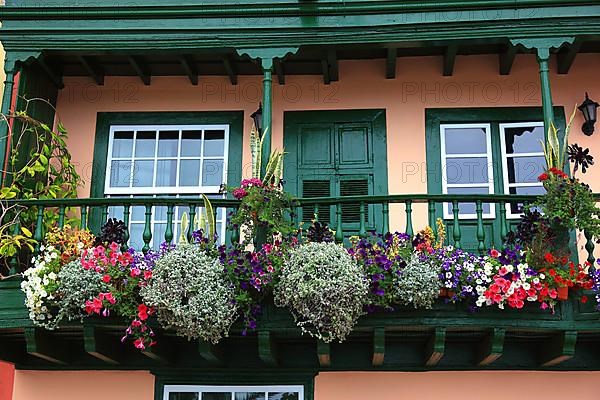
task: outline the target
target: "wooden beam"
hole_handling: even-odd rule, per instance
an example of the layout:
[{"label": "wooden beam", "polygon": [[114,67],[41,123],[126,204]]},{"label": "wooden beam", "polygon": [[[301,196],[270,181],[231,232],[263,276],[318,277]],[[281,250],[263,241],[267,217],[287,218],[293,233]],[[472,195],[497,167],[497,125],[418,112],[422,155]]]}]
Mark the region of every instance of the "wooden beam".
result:
[{"label": "wooden beam", "polygon": [[580,51],[583,40],[577,38],[568,48],[567,52],[557,54],[557,70],[558,74],[567,74],[569,71],[575,59],[578,52]]},{"label": "wooden beam", "polygon": [[386,69],[386,79],[395,79],[396,75],[397,59],[397,49],[395,48],[388,48],[387,50]]},{"label": "wooden beam", "polygon": [[327,53],[327,60],[329,68],[330,78],[331,81],[338,81],[339,79],[339,68],[336,50],[332,49],[330,49]]},{"label": "wooden beam", "polygon": [[238,76],[235,67],[229,57],[225,56],[227,57],[223,57],[223,61],[226,72],[228,74],[230,81],[232,85],[237,85],[238,83]]},{"label": "wooden beam", "polygon": [[277,351],[275,342],[270,332],[271,331],[259,331],[258,334],[258,349],[259,357],[266,365],[273,366],[278,366],[277,355]]},{"label": "wooden beam", "polygon": [[385,352],[385,328],[381,327],[374,328],[373,341],[373,350],[372,365],[376,367],[382,366],[384,362]]},{"label": "wooden beam", "polygon": [[502,356],[504,347],[505,329],[499,328],[494,328],[482,341],[478,347],[477,358],[477,364],[480,366],[488,366]]},{"label": "wooden beam", "polygon": [[159,344],[147,348],[140,352],[145,356],[158,363],[165,365],[169,364],[173,358],[173,347],[167,342],[166,338],[161,338]]},{"label": "wooden beam", "polygon": [[43,329],[35,327],[25,327],[24,332],[25,336],[27,353],[55,364],[63,365],[67,365],[67,353],[63,351],[63,348],[50,336],[49,332]]},{"label": "wooden beam", "polygon": [[63,89],[64,85],[62,77],[60,73],[59,73],[45,61],[43,57],[38,57],[37,61],[48,77],[52,82],[58,89]]},{"label": "wooden beam", "polygon": [[285,84],[285,70],[284,65],[282,60],[276,59],[274,62],[274,66],[275,72],[278,78],[278,82],[281,86]]},{"label": "wooden beam", "polygon": [[321,340],[317,340],[317,354],[320,366],[326,368],[330,367],[331,365],[331,358],[330,343],[326,343]]},{"label": "wooden beam", "polygon": [[513,46],[512,44],[508,44],[507,48],[504,52],[499,54],[499,71],[500,75],[509,75],[513,65],[517,52],[517,46]]},{"label": "wooden beam", "polygon": [[330,77],[329,68],[327,60],[322,59],[321,62],[323,76],[323,80],[324,84],[330,84],[331,80]]},{"label": "wooden beam", "polygon": [[445,351],[445,342],[446,332],[445,328],[438,327],[434,330],[433,334],[427,344],[426,349],[425,365],[428,367],[433,367],[437,365],[443,356]]},{"label": "wooden beam", "polygon": [[452,76],[453,74],[455,63],[456,55],[459,47],[455,44],[449,44],[446,49],[443,60],[443,76]]},{"label": "wooden beam", "polygon": [[577,339],[577,331],[564,331],[554,336],[544,343],[541,367],[548,367],[557,365],[572,358],[575,354],[575,350]]},{"label": "wooden beam", "polygon": [[88,74],[96,83],[97,85],[104,86],[105,72],[96,60],[89,56],[83,56],[79,55],[77,58]]},{"label": "wooden beam", "polygon": [[115,346],[113,340],[109,339],[102,335],[97,327],[90,325],[84,325],[83,330],[84,348],[86,352],[92,356],[101,360],[106,363],[113,365],[119,365],[119,357],[118,346]]},{"label": "wooden beam", "polygon": [[127,56],[128,60],[131,65],[139,77],[142,81],[144,85],[149,86],[151,82],[151,73],[149,68],[145,61],[141,57],[137,56]]},{"label": "wooden beam", "polygon": [[209,342],[204,341],[200,340],[198,345],[198,349],[200,356],[211,364],[216,365],[224,365],[223,356],[221,350],[215,345]]},{"label": "wooden beam", "polygon": [[182,66],[192,85],[197,86],[198,84],[198,70],[195,63],[193,59],[190,55],[182,55],[178,57],[179,61]]}]

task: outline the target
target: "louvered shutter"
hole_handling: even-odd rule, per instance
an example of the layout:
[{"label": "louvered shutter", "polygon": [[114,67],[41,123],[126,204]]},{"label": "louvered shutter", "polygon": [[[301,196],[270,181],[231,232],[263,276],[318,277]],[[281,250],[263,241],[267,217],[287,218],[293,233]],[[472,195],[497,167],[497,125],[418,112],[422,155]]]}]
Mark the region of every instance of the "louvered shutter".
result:
[{"label": "louvered shutter", "polygon": [[[331,183],[329,179],[307,179],[302,181],[302,197],[306,198],[323,197],[331,197]],[[311,222],[314,217],[314,206],[302,206],[302,222]],[[319,221],[330,223],[331,214],[330,207],[323,205],[319,207]]]},{"label": "louvered shutter", "polygon": [[[341,179],[339,186],[339,196],[351,196],[368,195],[370,194],[368,177],[363,178]],[[346,224],[350,223],[354,223],[358,224],[360,221],[360,203],[342,204],[342,223]],[[366,209],[366,215],[365,222],[369,221],[368,214],[368,206]]]}]

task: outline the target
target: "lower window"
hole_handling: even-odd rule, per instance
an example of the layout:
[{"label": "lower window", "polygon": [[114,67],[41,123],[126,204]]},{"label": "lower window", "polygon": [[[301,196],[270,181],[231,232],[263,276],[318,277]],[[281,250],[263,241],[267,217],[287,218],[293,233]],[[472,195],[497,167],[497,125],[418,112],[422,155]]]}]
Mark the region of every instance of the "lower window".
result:
[{"label": "lower window", "polygon": [[180,385],[166,385],[164,388],[164,395],[163,400],[304,400],[304,390],[302,386],[202,386]]}]

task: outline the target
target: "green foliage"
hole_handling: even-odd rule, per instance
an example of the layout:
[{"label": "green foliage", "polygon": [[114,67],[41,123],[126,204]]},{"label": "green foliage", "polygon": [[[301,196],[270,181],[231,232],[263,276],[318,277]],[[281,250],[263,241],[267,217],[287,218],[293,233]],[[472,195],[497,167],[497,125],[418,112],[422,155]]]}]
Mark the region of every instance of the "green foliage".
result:
[{"label": "green foliage", "polygon": [[548,131],[546,142],[547,143],[541,142],[546,161],[547,169],[556,168],[562,170],[564,169],[566,158],[566,154],[568,147],[568,140],[572,124],[577,110],[577,106],[575,106],[568,123],[565,132],[562,145],[560,143],[558,136],[559,131],[552,121]]}]

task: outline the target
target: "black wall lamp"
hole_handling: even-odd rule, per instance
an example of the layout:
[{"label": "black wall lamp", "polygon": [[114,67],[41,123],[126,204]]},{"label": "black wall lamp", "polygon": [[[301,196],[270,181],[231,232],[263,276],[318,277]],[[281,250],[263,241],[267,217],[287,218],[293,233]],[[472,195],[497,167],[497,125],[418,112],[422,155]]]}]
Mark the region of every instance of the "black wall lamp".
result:
[{"label": "black wall lamp", "polygon": [[583,114],[585,121],[582,127],[582,131],[586,136],[591,136],[594,131],[594,126],[597,119],[597,109],[600,105],[596,102],[589,99],[587,91],[586,93],[585,100],[578,108]]},{"label": "black wall lamp", "polygon": [[258,132],[259,136],[262,136],[262,122],[263,124],[262,117],[262,103],[259,103],[259,107],[258,108],[251,116],[254,122],[254,124]]}]

